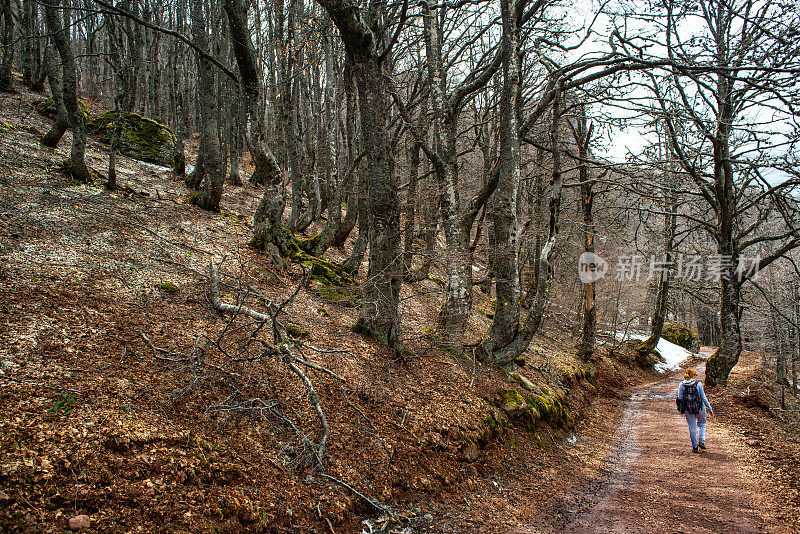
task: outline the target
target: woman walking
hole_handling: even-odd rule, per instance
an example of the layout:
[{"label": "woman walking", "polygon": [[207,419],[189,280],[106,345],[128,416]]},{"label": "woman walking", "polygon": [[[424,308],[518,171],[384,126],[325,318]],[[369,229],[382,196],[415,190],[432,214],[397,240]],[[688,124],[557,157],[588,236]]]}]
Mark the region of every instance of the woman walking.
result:
[{"label": "woman walking", "polygon": [[703,390],[703,386],[701,382],[695,378],[696,372],[692,367],[686,370],[684,378],[679,387],[677,397],[679,406],[685,407],[685,414],[688,425],[693,453],[698,453],[699,449],[706,450],[705,442],[706,420],[707,413],[713,415],[713,410]]}]

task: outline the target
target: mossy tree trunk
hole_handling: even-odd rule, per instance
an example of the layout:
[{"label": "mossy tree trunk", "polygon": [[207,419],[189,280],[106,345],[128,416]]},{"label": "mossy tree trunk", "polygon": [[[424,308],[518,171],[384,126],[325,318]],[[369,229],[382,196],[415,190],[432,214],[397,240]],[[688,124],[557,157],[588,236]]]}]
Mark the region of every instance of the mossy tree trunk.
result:
[{"label": "mossy tree trunk", "polygon": [[44,0],[46,21],[56,49],[59,53],[62,65],[62,86],[64,105],[66,109],[72,134],[72,144],[69,165],[69,171],[76,180],[87,183],[91,181],[91,175],[85,160],[85,149],[86,141],[83,110],[78,102],[77,91],[77,69],[74,54],[67,35],[62,26],[59,0]]}]

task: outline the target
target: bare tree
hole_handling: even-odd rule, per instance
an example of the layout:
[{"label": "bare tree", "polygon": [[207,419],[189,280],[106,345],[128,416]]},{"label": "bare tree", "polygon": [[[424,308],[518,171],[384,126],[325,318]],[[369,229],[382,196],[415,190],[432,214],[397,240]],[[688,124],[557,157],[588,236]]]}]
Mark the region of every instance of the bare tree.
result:
[{"label": "bare tree", "polygon": [[[221,155],[214,86],[214,65],[203,55],[198,55],[198,97],[201,121],[201,152],[193,175],[186,179],[188,184],[201,188],[194,201],[197,206],[210,211],[218,211],[221,197],[224,174],[221,165]],[[192,0],[191,7],[192,34],[199,50],[208,52],[207,32],[202,0]]]},{"label": "bare tree", "polygon": [[355,82],[358,89],[363,149],[366,153],[366,169],[369,185],[369,220],[370,228],[369,243],[370,257],[359,324],[366,331],[382,342],[399,349],[402,345],[400,332],[399,295],[402,279],[400,248],[399,206],[393,156],[388,129],[389,107],[385,63],[395,40],[388,34],[389,24],[385,2],[381,0],[372,1],[367,9],[361,8],[346,0],[316,0],[327,11],[338,30],[352,64]]},{"label": "bare tree", "polygon": [[78,85],[77,70],[74,53],[61,17],[60,0],[48,0],[44,2],[46,21],[53,40],[54,46],[60,55],[62,66],[62,90],[63,100],[72,134],[71,156],[68,163],[69,171],[72,177],[82,182],[91,182],[92,178],[88,167],[85,161],[85,149],[86,141],[83,110],[78,101],[77,90]]},{"label": "bare tree", "polygon": [[[764,175],[765,170],[776,167],[775,157],[768,152],[783,143],[784,134],[760,124],[757,113],[776,114],[775,125],[790,115],[796,96],[794,73],[800,59],[796,45],[789,46],[780,35],[797,20],[798,14],[789,6],[775,2],[755,3],[749,0],[733,3],[717,1],[701,4],[698,12],[689,2],[660,2],[661,16],[656,21],[666,40],[667,59],[672,66],[663,76],[650,71],[648,85],[658,103],[657,114],[664,116],[671,153],[710,212],[710,217],[701,224],[716,243],[722,338],[719,353],[708,361],[707,378],[708,383],[724,385],[742,350],[740,319],[743,285],[766,267],[800,245],[800,234],[792,221],[797,209],[785,200],[787,194],[796,189],[800,181],[789,178],[770,183]],[[642,43],[620,36],[626,51],[640,55],[648,51],[650,42]],[[697,21],[703,37],[683,35],[678,29],[681,23],[690,19]],[[782,104],[763,104],[772,100]]]}]

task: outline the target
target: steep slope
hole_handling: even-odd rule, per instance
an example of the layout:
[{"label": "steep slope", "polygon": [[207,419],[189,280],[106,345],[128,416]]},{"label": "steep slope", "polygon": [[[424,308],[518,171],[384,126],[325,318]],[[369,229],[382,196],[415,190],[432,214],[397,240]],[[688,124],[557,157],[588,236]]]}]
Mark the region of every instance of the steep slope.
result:
[{"label": "steep slope", "polygon": [[[384,347],[350,330],[358,310],[305,284],[304,265],[291,264],[283,271],[246,246],[259,190],[226,186],[220,214],[207,213],[188,204],[189,191],[165,169],[121,158],[117,167],[122,190],[110,193],[98,185],[79,185],[58,174],[59,163],[67,156],[68,138],[55,151],[39,146],[38,137],[48,126],[29,104],[38,96],[24,92],[0,95],[1,240],[0,328],[0,487],[6,510],[0,521],[6,532],[64,531],[73,515],[86,515],[94,532],[287,532],[358,531],[363,520],[419,531],[506,531],[540,509],[538,494],[552,492],[572,468],[565,465],[563,431],[576,421],[594,387],[587,381],[614,364],[585,367],[574,360],[568,340],[540,338],[521,371],[537,388],[531,392],[503,379],[495,370],[439,350],[434,328],[441,290],[433,280],[404,290],[404,323],[412,357],[400,362]],[[219,316],[208,301],[207,265],[212,260],[221,266],[222,300],[268,311],[282,305],[278,319],[297,339],[293,353],[331,373],[303,367],[315,391],[310,393],[281,357],[264,350],[272,332],[244,316]],[[331,432],[321,470],[313,459],[324,434],[313,401],[318,398]],[[88,163],[102,173],[107,161],[103,145],[90,141]],[[468,335],[477,338],[487,325],[478,313]]]}]

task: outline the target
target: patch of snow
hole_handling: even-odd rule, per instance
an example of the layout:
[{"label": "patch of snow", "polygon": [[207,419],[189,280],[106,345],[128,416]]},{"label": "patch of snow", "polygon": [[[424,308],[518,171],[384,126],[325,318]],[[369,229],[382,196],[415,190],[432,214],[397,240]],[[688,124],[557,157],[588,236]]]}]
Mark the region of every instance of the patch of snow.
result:
[{"label": "patch of snow", "polygon": [[661,338],[654,349],[666,362],[657,362],[653,368],[660,373],[664,373],[668,371],[674,371],[680,369],[680,364],[692,356],[693,354],[686,349]]},{"label": "patch of snow", "polygon": [[637,330],[629,329],[628,330],[618,331],[613,335],[617,341],[626,341],[632,339],[646,339],[651,335],[647,332]]},{"label": "patch of snow", "polygon": [[195,167],[191,165],[186,165],[185,170],[185,174],[188,175],[192,173],[194,171]]},{"label": "patch of snow", "polygon": [[[161,172],[170,172],[171,170],[170,168],[154,164],[147,162],[140,161],[139,164],[145,167],[147,167],[155,170]],[[190,172],[187,167],[187,173]]]}]

